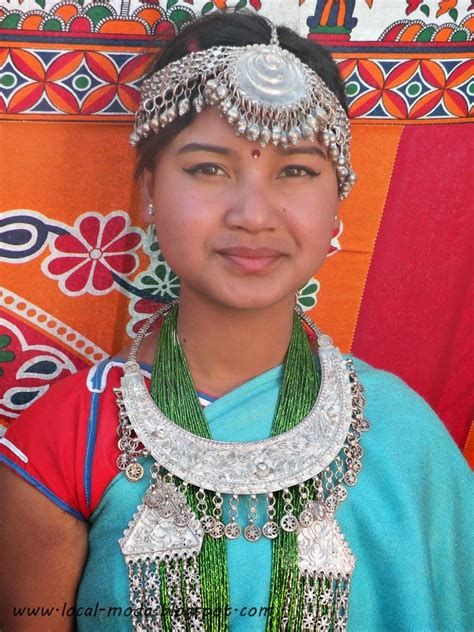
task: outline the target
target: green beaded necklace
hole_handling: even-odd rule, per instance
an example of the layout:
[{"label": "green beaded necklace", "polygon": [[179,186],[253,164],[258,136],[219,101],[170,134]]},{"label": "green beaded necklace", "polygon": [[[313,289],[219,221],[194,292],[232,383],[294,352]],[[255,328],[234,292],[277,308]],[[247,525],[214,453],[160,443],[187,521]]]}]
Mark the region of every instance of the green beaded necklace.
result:
[{"label": "green beaded necklace", "polygon": [[[184,354],[176,333],[178,310],[176,306],[164,318],[156,351],[151,384],[151,395],[163,413],[181,427],[201,437],[210,438],[210,430],[201,408]],[[316,369],[313,355],[302,323],[295,313],[292,331],[277,408],[272,426],[272,436],[288,431],[299,423],[308,413],[314,404],[320,387],[320,372]],[[269,613],[267,632],[279,632],[285,610],[291,629],[300,629],[303,602],[298,577],[297,533],[282,531],[272,543],[272,568]],[[206,632],[223,632],[228,629],[227,611],[229,600],[225,538],[215,539],[206,535],[199,556],[199,570],[203,611],[218,615],[204,618]],[[168,613],[163,617],[162,624],[165,632],[172,632],[173,625],[167,607],[166,574],[162,568],[160,593],[163,611]],[[187,500],[193,510],[197,511],[196,487],[189,485],[186,491]],[[276,516],[279,521],[284,511],[282,492],[276,494]],[[299,511],[298,494],[293,494],[296,500],[295,511]],[[186,607],[186,596],[183,588],[183,599]]]}]

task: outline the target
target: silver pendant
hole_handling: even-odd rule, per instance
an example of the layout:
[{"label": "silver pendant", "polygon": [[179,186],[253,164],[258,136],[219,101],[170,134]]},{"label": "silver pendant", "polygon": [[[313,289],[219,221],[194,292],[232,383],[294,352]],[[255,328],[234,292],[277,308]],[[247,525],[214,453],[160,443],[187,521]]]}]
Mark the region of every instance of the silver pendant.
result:
[{"label": "silver pendant", "polygon": [[223,523],[220,521],[216,520],[213,528],[209,533],[209,535],[215,539],[218,539],[224,536],[225,532],[225,528]]},{"label": "silver pendant", "polygon": [[140,463],[136,462],[132,462],[127,465],[125,469],[125,475],[128,480],[132,482],[137,482],[143,477],[144,473],[144,468]]},{"label": "silver pendant", "polygon": [[262,534],[260,527],[254,524],[250,524],[245,527],[244,532],[244,537],[248,540],[252,542],[258,541],[261,537],[261,532]]},{"label": "silver pendant", "polygon": [[294,515],[290,514],[285,514],[282,518],[280,522],[281,527],[284,531],[288,532],[292,532],[297,530],[298,526],[298,521],[296,517]]},{"label": "silver pendant", "polygon": [[200,523],[205,533],[211,533],[214,528],[216,523],[216,519],[211,515],[207,514],[207,515],[202,516],[200,520]]},{"label": "silver pendant", "polygon": [[304,508],[301,512],[298,519],[300,526],[304,528],[309,526],[314,522],[315,518],[314,513],[308,508]]},{"label": "silver pendant", "polygon": [[272,520],[268,520],[263,526],[262,529],[262,533],[266,538],[270,539],[274,539],[278,536],[280,529],[280,528],[276,522]]},{"label": "silver pendant", "polygon": [[242,529],[240,525],[236,522],[229,522],[225,527],[225,536],[229,539],[236,539],[240,537],[242,532]]}]

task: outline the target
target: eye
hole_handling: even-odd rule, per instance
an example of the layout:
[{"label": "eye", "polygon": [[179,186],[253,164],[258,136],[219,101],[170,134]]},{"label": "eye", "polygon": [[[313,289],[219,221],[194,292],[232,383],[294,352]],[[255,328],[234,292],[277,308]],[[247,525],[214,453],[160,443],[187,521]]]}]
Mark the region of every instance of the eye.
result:
[{"label": "eye", "polygon": [[207,176],[227,176],[226,172],[222,168],[217,165],[213,163],[203,163],[184,170],[187,173],[191,175],[201,174]]},{"label": "eye", "polygon": [[282,170],[282,175],[278,176],[280,178],[282,177],[299,178],[306,176],[313,177],[320,175],[320,173],[308,167],[299,165],[289,165]]}]

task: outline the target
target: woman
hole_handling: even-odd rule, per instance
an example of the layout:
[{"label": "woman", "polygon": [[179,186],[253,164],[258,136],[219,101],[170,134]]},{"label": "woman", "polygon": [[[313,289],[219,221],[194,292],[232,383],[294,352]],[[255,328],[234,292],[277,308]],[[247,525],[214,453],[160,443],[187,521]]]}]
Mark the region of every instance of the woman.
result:
[{"label": "woman", "polygon": [[[4,556],[1,574],[4,630],[58,629],[103,630],[415,630],[468,630],[465,552],[468,503],[462,501],[469,474],[461,456],[428,406],[398,379],[358,361],[344,359],[326,336],[295,312],[295,293],[322,264],[339,219],[339,199],[347,196],[355,179],[349,161],[349,129],[342,88],[335,65],[323,49],[254,15],[209,16],[183,31],[158,57],[145,84],[132,141],[138,148],[145,221],[155,226],[162,252],[181,281],[180,304],[157,316],[160,327],[148,335],[149,322],[130,349],[94,368],[62,381],[12,425],[1,443]],[[28,617],[13,608],[41,606],[52,610]]]}]

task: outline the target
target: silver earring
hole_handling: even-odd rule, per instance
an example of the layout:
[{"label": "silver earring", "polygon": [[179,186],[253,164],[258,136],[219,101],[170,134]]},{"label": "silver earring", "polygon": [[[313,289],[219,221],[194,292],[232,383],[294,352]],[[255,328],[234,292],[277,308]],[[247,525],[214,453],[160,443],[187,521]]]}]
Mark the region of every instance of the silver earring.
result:
[{"label": "silver earring", "polygon": [[155,215],[155,208],[153,204],[151,203],[149,203],[147,211],[149,216],[152,217]]}]

